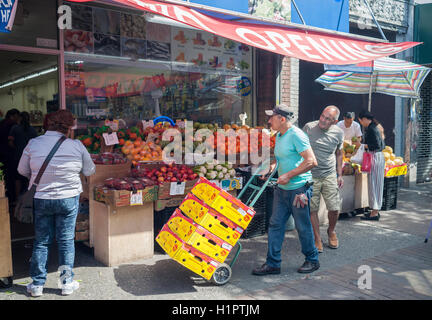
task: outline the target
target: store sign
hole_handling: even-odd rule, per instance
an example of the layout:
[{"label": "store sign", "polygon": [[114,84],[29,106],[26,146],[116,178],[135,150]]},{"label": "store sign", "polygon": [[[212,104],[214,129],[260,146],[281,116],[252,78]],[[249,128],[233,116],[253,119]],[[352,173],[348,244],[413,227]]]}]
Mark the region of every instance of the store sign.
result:
[{"label": "store sign", "polygon": [[6,33],[10,33],[11,32],[15,17],[15,15],[18,3],[18,0],[0,0],[0,32]]},{"label": "store sign", "polygon": [[[211,33],[252,46],[279,54],[289,56],[308,61],[327,64],[353,64],[373,60],[378,58],[392,55],[420,44],[419,42],[386,43],[368,42],[338,35],[334,35],[317,31],[307,31],[279,25],[268,25],[230,21],[206,15],[185,6],[164,3],[151,0],[115,0],[114,2],[133,7],[169,18],[174,20]],[[83,0],[73,0],[79,2]]]}]

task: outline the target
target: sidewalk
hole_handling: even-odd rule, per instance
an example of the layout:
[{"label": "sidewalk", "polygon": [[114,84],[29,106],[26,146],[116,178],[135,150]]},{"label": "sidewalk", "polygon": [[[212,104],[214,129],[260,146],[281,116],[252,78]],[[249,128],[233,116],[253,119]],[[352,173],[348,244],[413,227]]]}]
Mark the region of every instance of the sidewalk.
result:
[{"label": "sidewalk", "polygon": [[[267,250],[267,235],[242,241],[243,249],[233,269],[232,279],[225,286],[215,286],[180,265],[164,254],[155,254],[153,258],[134,262],[115,267],[105,267],[94,259],[92,250],[78,243],[76,251],[75,279],[80,282],[80,289],[71,296],[63,297],[57,287],[57,252],[54,246],[51,251],[48,277],[43,296],[39,298],[31,298],[25,291],[26,284],[31,282],[28,272],[28,261],[31,255],[31,243],[13,243],[14,283],[12,288],[0,290],[0,300],[99,300],[103,299],[122,300],[192,300],[279,299],[351,299],[360,300],[415,299],[430,300],[432,296],[432,238],[429,243],[423,243],[432,217],[432,183],[412,189],[400,189],[397,210],[381,212],[381,220],[377,222],[360,220],[360,216],[338,220],[337,231],[341,246],[336,251],[324,246],[324,253],[320,254],[321,269],[307,276],[295,272],[303,260],[296,231],[287,232],[282,253],[283,259],[281,274],[261,277],[251,275],[252,269],[264,262]],[[357,280],[363,275],[357,272],[361,265],[368,265],[372,271],[372,290],[362,290],[357,287]],[[327,242],[326,227],[322,225],[321,230],[324,242]]]}]

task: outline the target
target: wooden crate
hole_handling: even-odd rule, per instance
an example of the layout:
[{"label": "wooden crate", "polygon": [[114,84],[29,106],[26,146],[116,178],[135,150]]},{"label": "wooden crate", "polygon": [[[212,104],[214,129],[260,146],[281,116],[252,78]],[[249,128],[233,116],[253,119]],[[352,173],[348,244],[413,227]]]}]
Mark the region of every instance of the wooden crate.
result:
[{"label": "wooden crate", "polygon": [[93,205],[94,207],[94,216],[93,243],[95,259],[108,266],[112,266],[135,261],[141,259],[145,259],[153,257],[154,247],[153,215],[153,201],[142,206],[121,207],[115,208],[100,202],[95,201]]},{"label": "wooden crate", "polygon": [[0,278],[7,278],[13,276],[12,261],[11,239],[10,226],[10,218],[8,204],[8,198],[2,197],[0,200]]}]

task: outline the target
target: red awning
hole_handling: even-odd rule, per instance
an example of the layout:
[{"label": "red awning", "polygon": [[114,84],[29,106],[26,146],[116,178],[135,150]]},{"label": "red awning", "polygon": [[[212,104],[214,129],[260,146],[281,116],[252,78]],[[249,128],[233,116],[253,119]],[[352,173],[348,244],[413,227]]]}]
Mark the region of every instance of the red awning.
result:
[{"label": "red awning", "polygon": [[[163,16],[199,29],[205,31],[242,43],[279,54],[318,63],[338,65],[347,64],[354,64],[392,55],[420,44],[419,42],[384,43],[380,42],[371,42],[358,39],[349,35],[332,34],[327,31],[314,31],[295,28],[292,24],[284,26],[280,24],[243,22],[228,20],[203,13],[187,5],[175,4],[151,0],[110,0],[110,2],[131,7]],[[73,2],[91,2],[91,0],[69,0]]]}]

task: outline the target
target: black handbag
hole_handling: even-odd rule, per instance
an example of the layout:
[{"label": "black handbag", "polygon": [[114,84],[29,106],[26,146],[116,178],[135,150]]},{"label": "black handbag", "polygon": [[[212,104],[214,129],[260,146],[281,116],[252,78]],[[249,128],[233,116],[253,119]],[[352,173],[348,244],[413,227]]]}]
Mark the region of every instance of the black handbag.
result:
[{"label": "black handbag", "polygon": [[34,202],[33,202],[37,187],[44,172],[50,161],[62,143],[66,140],[66,136],[62,136],[57,142],[52,149],[45,160],[38,173],[30,189],[29,189],[23,194],[18,198],[17,204],[15,208],[14,215],[16,219],[20,222],[25,223],[33,223],[33,210]]}]

